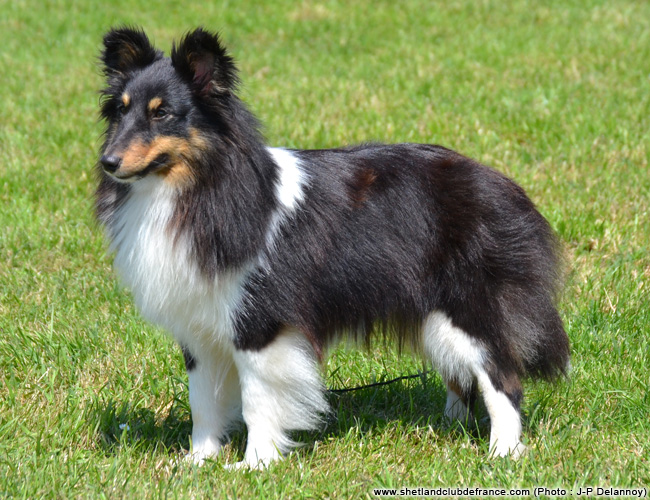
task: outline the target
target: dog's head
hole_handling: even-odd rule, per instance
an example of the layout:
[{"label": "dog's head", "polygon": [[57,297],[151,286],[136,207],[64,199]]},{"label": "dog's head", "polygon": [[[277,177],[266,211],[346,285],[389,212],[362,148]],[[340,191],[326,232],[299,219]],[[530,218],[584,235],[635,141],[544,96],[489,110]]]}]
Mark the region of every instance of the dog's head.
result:
[{"label": "dog's head", "polygon": [[215,34],[199,28],[188,34],[172,49],[171,58],[165,58],[159,50],[155,49],[143,31],[126,27],[112,30],[104,36],[104,49],[101,55],[107,86],[102,92],[103,97],[101,113],[107,122],[106,137],[100,162],[103,172],[121,182],[130,183],[151,175],[161,176],[171,183],[184,183],[191,180],[196,172],[195,166],[205,156],[210,144],[220,141],[214,134],[227,136],[231,121],[229,117],[238,80],[235,64]]}]

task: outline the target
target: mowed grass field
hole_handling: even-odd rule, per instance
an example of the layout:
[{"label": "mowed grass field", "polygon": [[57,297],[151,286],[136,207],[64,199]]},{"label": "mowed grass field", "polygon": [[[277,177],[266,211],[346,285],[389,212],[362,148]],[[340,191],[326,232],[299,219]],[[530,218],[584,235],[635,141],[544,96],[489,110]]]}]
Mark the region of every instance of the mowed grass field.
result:
[{"label": "mowed grass field", "polygon": [[[230,2],[0,0],[0,496],[19,498],[368,498],[374,487],[513,487],[650,486],[650,178],[648,167],[650,141],[650,2],[621,0],[475,1],[423,2],[416,1]],[[487,459],[489,427],[483,411],[467,429],[447,426],[442,417],[446,391],[435,373],[385,386],[330,396],[334,415],[320,432],[297,436],[308,445],[264,472],[224,471],[223,464],[242,459],[245,431],[237,432],[221,458],[199,469],[183,462],[191,428],[186,376],[180,351],[166,334],[143,321],[113,275],[103,236],[93,219],[94,166],[103,128],[97,117],[101,72],[96,59],[107,27],[126,23],[141,25],[167,54],[172,40],[198,24],[220,31],[241,67],[242,97],[264,122],[269,144],[293,147],[328,147],[365,141],[439,143],[494,166],[520,182],[557,231],[567,253],[567,285],[559,303],[573,349],[571,377],[556,384],[526,383],[524,440],[531,452],[519,461]],[[324,369],[329,388],[351,387],[424,371],[422,361],[378,349],[365,353],[336,350]]]}]

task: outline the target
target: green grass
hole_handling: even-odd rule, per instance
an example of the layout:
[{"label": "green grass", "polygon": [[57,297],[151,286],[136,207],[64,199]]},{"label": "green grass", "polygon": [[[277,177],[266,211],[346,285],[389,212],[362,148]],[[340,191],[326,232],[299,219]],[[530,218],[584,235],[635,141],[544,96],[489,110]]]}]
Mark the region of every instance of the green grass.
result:
[{"label": "green grass", "polygon": [[[650,3],[629,0],[487,1],[414,2],[330,0],[315,4],[295,2],[188,2],[121,0],[105,4],[64,0],[0,0],[0,343],[0,495],[19,498],[152,497],[364,498],[377,486],[562,486],[569,489],[579,485],[648,486],[650,482],[650,345],[650,178],[648,171],[650,136]],[[221,30],[242,68],[244,98],[265,123],[270,144],[297,147],[326,147],[369,140],[437,142],[504,170],[525,187],[558,232],[566,248],[569,272],[561,309],[572,343],[573,369],[570,379],[555,385],[527,383],[525,440],[532,452],[519,462],[487,459],[488,425],[480,419],[476,430],[448,429],[443,422],[444,389],[437,375],[331,397],[336,416],[321,432],[301,436],[309,445],[265,472],[226,472],[221,465],[241,458],[245,435],[238,433],[222,458],[198,470],[181,461],[192,429],[181,353],[164,333],[145,323],[114,279],[102,235],[92,218],[93,174],[102,127],[97,118],[100,73],[96,61],[103,32],[112,24],[140,23],[167,52],[172,39],[198,24]],[[338,350],[327,365],[329,387],[351,386],[416,372],[423,367],[416,360]]]}]

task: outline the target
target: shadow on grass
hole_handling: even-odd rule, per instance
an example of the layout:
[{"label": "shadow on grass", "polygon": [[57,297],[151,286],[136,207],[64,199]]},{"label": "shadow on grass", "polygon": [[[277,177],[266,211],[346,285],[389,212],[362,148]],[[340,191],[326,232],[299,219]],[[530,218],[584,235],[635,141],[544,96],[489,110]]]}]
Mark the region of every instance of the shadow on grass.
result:
[{"label": "shadow on grass", "polygon": [[313,441],[345,436],[353,427],[361,434],[380,432],[398,421],[404,429],[419,427],[429,427],[439,434],[452,436],[456,439],[470,438],[473,442],[480,440],[489,429],[484,426],[482,417],[484,410],[481,405],[477,405],[475,414],[478,418],[471,418],[462,424],[457,422],[452,424],[443,416],[446,399],[446,389],[437,376],[429,373],[413,379],[400,380],[390,384],[377,387],[370,387],[342,393],[330,392],[328,397],[332,411],[324,429],[316,433],[302,433],[297,436],[299,441],[306,443],[306,449],[310,451]]},{"label": "shadow on grass", "polygon": [[[315,442],[346,436],[353,427],[360,434],[379,432],[398,421],[406,428],[428,426],[441,435],[447,435],[452,439],[468,439],[480,446],[489,438],[489,419],[480,399],[474,410],[474,417],[462,424],[456,423],[450,425],[443,415],[446,395],[446,388],[436,377],[429,374],[414,379],[398,381],[388,385],[365,388],[343,393],[328,392],[331,411],[320,430],[309,432],[296,432],[293,436],[296,441],[305,444],[297,452],[310,454]],[[95,418],[101,447],[111,456],[124,446],[136,447],[144,451],[154,451],[162,447],[169,453],[179,453],[190,448],[191,422],[187,394],[181,394],[174,399],[167,415],[162,418],[150,409],[129,401],[117,403],[114,399],[98,400],[92,405],[91,418]],[[243,456],[246,440],[246,432],[243,424],[231,437],[230,447],[237,456]],[[528,419],[524,413],[523,418],[524,433],[535,435],[534,429],[530,429]],[[539,420],[544,409],[536,406],[532,426]]]},{"label": "shadow on grass", "polygon": [[179,399],[175,399],[167,415],[163,416],[151,409],[129,401],[119,401],[109,398],[95,401],[90,410],[90,416],[97,424],[97,433],[99,440],[99,446],[104,449],[107,455],[114,455],[123,446],[135,447],[143,451],[154,451],[163,448],[170,453],[179,453],[183,450],[188,450],[190,444],[191,422],[188,405]]}]

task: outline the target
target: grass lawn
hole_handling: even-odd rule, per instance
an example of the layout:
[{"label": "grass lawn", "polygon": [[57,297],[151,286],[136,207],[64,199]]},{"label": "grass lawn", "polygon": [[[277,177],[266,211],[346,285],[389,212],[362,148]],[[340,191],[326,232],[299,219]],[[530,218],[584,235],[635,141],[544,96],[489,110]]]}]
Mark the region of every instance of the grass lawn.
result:
[{"label": "grass lawn", "polygon": [[[229,2],[0,0],[0,496],[16,498],[221,498],[372,498],[372,487],[513,487],[556,486],[575,492],[578,486],[650,486],[650,174],[650,2],[628,0],[526,0],[417,1]],[[102,233],[92,218],[93,174],[102,128],[98,118],[98,90],[102,84],[97,58],[102,36],[111,24],[141,24],[160,47],[168,51],[172,40],[198,24],[221,31],[241,67],[244,99],[265,123],[269,144],[293,147],[327,147],[364,141],[440,143],[502,170],[523,185],[559,234],[567,253],[568,277],[560,308],[573,346],[571,378],[556,384],[526,383],[524,440],[532,451],[520,461],[487,459],[489,427],[483,415],[471,429],[448,428],[441,417],[445,396],[441,380],[434,374],[381,387],[330,396],[336,415],[321,432],[300,436],[308,445],[265,472],[225,471],[222,464],[241,459],[245,435],[237,432],[222,458],[199,469],[182,462],[191,429],[186,377],[180,351],[165,333],[144,322],[114,278]],[[325,369],[330,388],[349,387],[418,372],[424,366],[411,358],[336,350]]]}]

